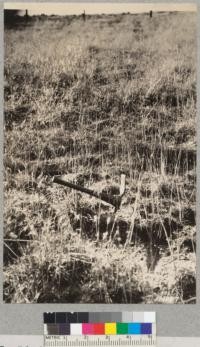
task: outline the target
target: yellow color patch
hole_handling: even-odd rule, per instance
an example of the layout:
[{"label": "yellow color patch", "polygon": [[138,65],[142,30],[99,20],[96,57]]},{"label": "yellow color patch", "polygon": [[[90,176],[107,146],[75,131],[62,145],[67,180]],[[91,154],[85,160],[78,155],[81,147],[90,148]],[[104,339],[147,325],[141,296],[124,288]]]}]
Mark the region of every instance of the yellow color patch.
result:
[{"label": "yellow color patch", "polygon": [[116,335],[116,323],[105,323],[105,334],[108,335]]}]

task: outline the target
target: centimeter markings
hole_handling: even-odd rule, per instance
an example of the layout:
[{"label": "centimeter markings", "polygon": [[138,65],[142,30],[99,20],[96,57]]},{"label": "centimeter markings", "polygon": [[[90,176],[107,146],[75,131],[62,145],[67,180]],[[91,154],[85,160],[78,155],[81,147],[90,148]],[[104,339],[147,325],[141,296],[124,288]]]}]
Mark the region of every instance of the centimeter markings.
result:
[{"label": "centimeter markings", "polygon": [[142,336],[138,337],[134,336],[118,337],[112,337],[108,336],[102,337],[86,336],[82,337],[62,336],[60,340],[56,337],[52,335],[47,335],[44,339],[44,347],[97,347],[101,346],[112,347],[117,346],[121,347],[138,346],[156,346],[156,339],[151,336],[152,335],[146,336]]}]

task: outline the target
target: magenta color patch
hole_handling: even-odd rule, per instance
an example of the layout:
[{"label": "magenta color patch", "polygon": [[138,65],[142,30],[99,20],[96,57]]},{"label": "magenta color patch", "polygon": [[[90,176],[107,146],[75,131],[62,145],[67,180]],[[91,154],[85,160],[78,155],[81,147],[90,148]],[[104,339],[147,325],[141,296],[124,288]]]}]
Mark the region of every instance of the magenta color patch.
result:
[{"label": "magenta color patch", "polygon": [[82,334],[85,335],[92,335],[93,333],[93,329],[94,331],[93,326],[93,324],[89,323],[83,323],[82,326]]}]

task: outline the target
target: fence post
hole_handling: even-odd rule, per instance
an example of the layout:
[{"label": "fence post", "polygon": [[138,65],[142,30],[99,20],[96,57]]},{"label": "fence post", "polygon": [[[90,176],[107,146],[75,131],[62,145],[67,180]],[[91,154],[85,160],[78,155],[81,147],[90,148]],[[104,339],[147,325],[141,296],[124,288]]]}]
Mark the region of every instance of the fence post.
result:
[{"label": "fence post", "polygon": [[85,23],[86,18],[85,9],[82,15],[83,20]]}]

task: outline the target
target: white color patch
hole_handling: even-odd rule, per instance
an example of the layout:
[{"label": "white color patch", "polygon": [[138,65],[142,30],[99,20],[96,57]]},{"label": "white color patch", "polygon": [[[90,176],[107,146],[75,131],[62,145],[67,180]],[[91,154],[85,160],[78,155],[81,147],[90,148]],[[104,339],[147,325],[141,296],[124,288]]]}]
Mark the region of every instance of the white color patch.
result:
[{"label": "white color patch", "polygon": [[70,335],[82,335],[82,324],[75,323],[71,323],[73,324],[70,324]]},{"label": "white color patch", "polygon": [[144,312],[144,322],[147,323],[155,323],[156,321],[156,317],[155,312]]},{"label": "white color patch", "polygon": [[44,324],[44,335],[48,335],[47,324]]}]

